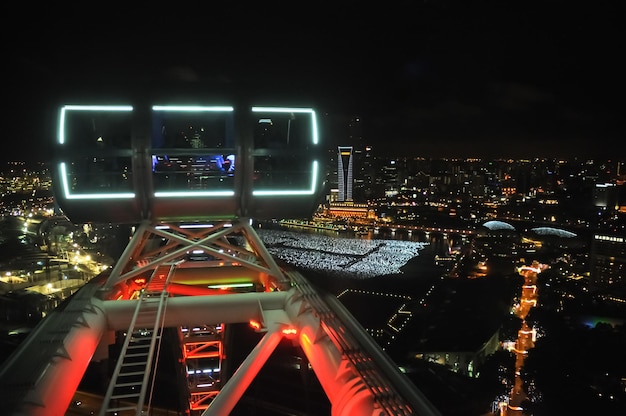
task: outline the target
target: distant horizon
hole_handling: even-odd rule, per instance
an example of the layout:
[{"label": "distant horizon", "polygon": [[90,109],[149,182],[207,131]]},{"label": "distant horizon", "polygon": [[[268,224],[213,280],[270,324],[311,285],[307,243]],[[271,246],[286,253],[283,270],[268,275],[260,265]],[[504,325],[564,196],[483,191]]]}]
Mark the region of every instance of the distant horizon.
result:
[{"label": "distant horizon", "polygon": [[[526,161],[532,162],[539,161],[547,161],[551,160],[556,161],[578,162],[601,161],[621,163],[626,163],[626,155],[620,158],[603,156],[536,156],[533,157],[521,156],[460,156],[423,155],[418,153],[409,155],[403,154],[384,153],[382,154],[374,154],[374,157],[379,158],[403,160],[406,159],[441,160],[482,161]],[[0,156],[0,163],[6,165],[14,163],[21,163],[30,165],[41,164],[51,164],[55,161],[42,158],[34,158],[8,157]]]}]

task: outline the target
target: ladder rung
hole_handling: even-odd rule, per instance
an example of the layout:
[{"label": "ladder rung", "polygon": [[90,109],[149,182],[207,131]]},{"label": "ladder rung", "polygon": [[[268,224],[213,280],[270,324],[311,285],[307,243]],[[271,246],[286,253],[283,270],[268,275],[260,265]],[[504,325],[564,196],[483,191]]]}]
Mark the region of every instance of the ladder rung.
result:
[{"label": "ladder rung", "polygon": [[149,354],[146,352],[144,353],[139,353],[125,354],[125,358],[134,357],[145,357]]},{"label": "ladder rung", "polygon": [[147,361],[138,361],[136,362],[126,362],[122,363],[122,367],[141,366],[145,367]]},{"label": "ladder rung", "polygon": [[129,398],[133,398],[133,397],[137,398],[141,395],[139,394],[134,393],[132,394],[128,394],[112,395],[111,398],[114,399]]},{"label": "ladder rung", "polygon": [[116,383],[115,386],[116,387],[125,387],[136,386],[140,386],[144,383],[142,381],[138,381],[139,382]]},{"label": "ladder rung", "polygon": [[132,376],[141,375],[145,374],[145,371],[137,371],[133,372],[119,373],[118,377],[128,377]]}]

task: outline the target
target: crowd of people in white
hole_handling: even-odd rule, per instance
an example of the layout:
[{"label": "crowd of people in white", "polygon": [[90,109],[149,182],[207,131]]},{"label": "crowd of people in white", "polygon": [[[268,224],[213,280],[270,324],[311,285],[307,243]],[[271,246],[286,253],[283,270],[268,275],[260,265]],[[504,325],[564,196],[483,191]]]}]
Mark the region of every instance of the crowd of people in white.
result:
[{"label": "crowd of people in white", "polygon": [[260,229],[258,233],[272,256],[292,265],[318,271],[325,271],[358,278],[368,278],[381,275],[401,273],[400,268],[417,255],[429,243],[395,240],[375,240],[335,237],[323,234],[301,233],[289,231]]}]

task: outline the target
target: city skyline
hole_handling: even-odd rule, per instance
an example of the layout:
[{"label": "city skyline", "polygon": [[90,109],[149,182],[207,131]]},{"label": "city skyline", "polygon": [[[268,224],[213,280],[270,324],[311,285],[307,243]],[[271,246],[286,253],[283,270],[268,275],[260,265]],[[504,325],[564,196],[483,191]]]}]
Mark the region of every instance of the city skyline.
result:
[{"label": "city skyline", "polygon": [[[210,10],[177,8],[166,13],[111,4],[107,11],[82,16],[77,10],[60,10],[60,19],[28,19],[22,28],[35,36],[13,36],[7,52],[10,110],[5,113],[7,134],[31,145],[39,157],[47,157],[45,147],[54,137],[54,107],[59,101],[80,96],[86,100],[118,100],[139,86],[149,93],[169,91],[177,98],[191,91],[210,100],[223,95],[310,106],[341,121],[358,114],[363,120],[363,139],[373,145],[401,148],[405,152],[427,157],[590,157],[615,156],[614,142],[623,139],[623,88],[620,81],[624,69],[618,54],[624,39],[623,4],[612,2],[593,9],[563,2],[530,2],[518,7],[483,1],[471,4],[450,1],[400,2],[384,7],[365,7],[353,1],[339,4],[318,3],[303,11],[273,5],[212,5]],[[6,150],[4,158],[16,157],[25,147]],[[341,130],[324,140],[344,142]],[[28,13],[33,16],[50,12],[46,6]],[[25,11],[15,6],[14,15],[25,15]]]},{"label": "city skyline", "polygon": [[[379,217],[394,218],[412,226],[391,229],[389,222],[370,222],[365,236],[346,226],[355,238],[349,246],[342,237],[311,235],[268,232],[272,225],[260,227],[258,234],[272,257],[308,270],[316,282],[332,282],[333,291],[370,334],[391,355],[415,368],[415,383],[444,415],[481,414],[511,404],[510,410],[520,411],[518,406],[538,411],[557,408],[614,411],[623,408],[623,368],[618,367],[623,329],[623,238],[613,235],[618,227],[623,235],[623,203],[616,186],[593,191],[596,185],[619,180],[616,172],[601,164],[563,165],[563,169],[537,162],[546,169],[518,169],[525,164],[448,161],[431,164],[432,172],[419,160],[411,172],[419,172],[408,185],[412,190],[394,199],[381,199],[377,202]],[[431,384],[431,375],[418,369],[435,364],[448,366],[439,368],[471,385],[497,376],[496,391],[486,385],[459,402],[450,399],[448,382]],[[77,240],[49,239],[73,247],[78,241],[86,253],[93,253],[98,244],[107,244],[97,227],[88,232],[100,238],[86,238],[87,229],[71,234]],[[38,223],[12,216],[51,199],[35,201],[32,192],[23,192],[29,202],[10,205],[18,208],[10,217],[17,231],[24,230],[23,222],[35,228]],[[590,344],[574,342],[564,363],[553,359],[551,348],[569,343],[566,331],[589,338]],[[21,174],[15,172],[15,178],[5,178],[7,191],[28,190],[29,186],[48,184],[36,175],[17,180]],[[496,322],[495,317],[508,317],[511,309],[520,311],[524,321],[532,303],[540,307],[515,334],[514,322]],[[563,380],[571,374],[577,375],[577,387],[583,389],[579,401],[563,400]],[[55,272],[39,285],[44,294],[63,287]],[[378,307],[402,307],[371,320],[368,300],[375,300]],[[585,383],[583,368],[601,375],[606,384]],[[522,273],[535,273],[521,288],[528,302],[515,298]],[[545,224],[577,228],[577,233],[531,226]],[[12,286],[22,276],[12,271],[2,281]],[[403,352],[408,346],[421,354],[419,360],[409,359]],[[346,273],[350,283],[340,292],[337,277]],[[533,259],[550,267],[540,276]],[[488,362],[509,366],[505,376]],[[549,320],[549,311],[558,312],[563,321]],[[428,232],[440,232],[440,243],[434,243]],[[564,376],[551,382],[551,368]],[[459,353],[458,344],[471,346],[468,352]],[[397,176],[389,175],[389,185],[397,184]],[[399,273],[396,287],[389,273]],[[83,254],[72,261],[92,260]],[[593,367],[580,365],[581,360],[593,362]],[[364,210],[354,213],[366,220]],[[514,354],[525,362],[509,360]],[[464,235],[473,239],[468,247]],[[191,206],[180,203],[180,211]],[[544,174],[529,177],[531,171]],[[488,338],[489,349],[482,348]],[[106,234],[110,227],[99,228]],[[608,377],[614,370],[617,378]],[[510,391],[510,400],[503,395]]]}]

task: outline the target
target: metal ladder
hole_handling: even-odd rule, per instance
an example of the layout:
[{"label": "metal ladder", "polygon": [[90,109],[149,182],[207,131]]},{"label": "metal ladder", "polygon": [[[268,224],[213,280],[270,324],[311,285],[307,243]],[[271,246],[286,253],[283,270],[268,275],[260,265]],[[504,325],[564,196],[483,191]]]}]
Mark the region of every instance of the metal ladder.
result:
[{"label": "metal ladder", "polygon": [[[160,347],[162,323],[166,301],[168,294],[166,290],[169,279],[176,264],[164,264],[158,266],[154,271],[149,281],[139,297],[136,308],[127,333],[102,406],[99,415],[104,416],[108,414],[123,415],[144,415],[144,404],[155,355]],[[152,323],[150,327],[136,325],[139,317],[143,323],[148,321]]]}]

